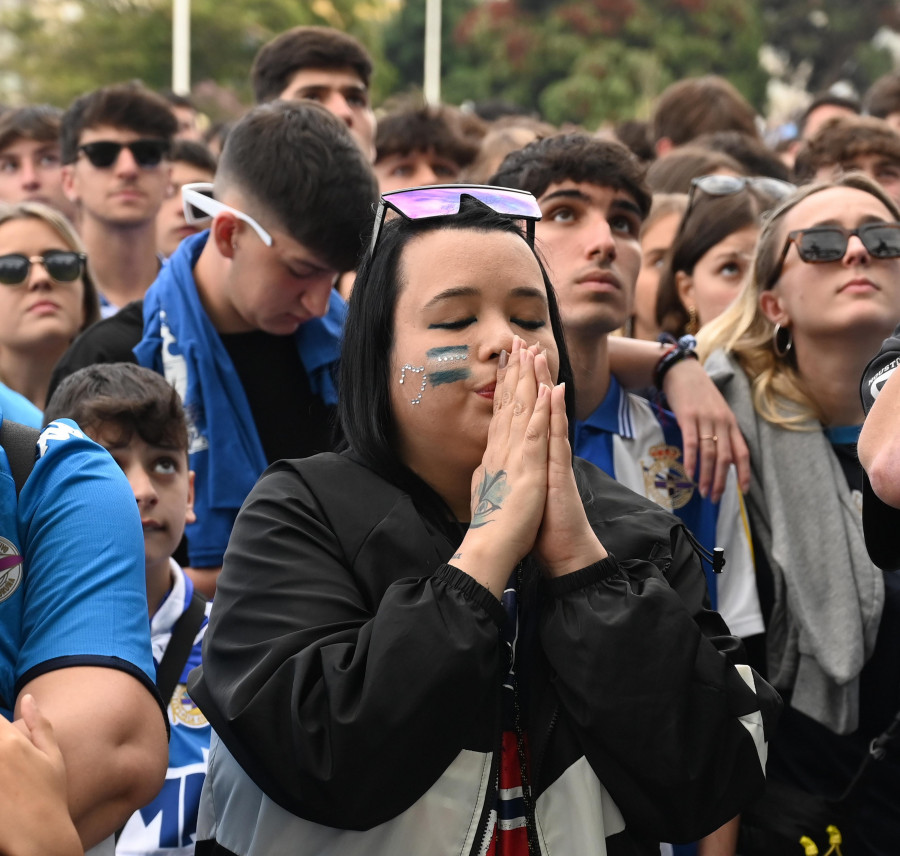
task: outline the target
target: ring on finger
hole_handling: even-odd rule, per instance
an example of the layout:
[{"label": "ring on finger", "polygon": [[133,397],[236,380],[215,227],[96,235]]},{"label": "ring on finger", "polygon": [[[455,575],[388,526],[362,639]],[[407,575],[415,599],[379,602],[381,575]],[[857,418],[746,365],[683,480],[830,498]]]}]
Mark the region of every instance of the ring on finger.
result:
[{"label": "ring on finger", "polygon": [[714,435],[702,435],[698,438],[701,440],[710,440],[716,444],[718,440],[718,436],[713,434]]}]

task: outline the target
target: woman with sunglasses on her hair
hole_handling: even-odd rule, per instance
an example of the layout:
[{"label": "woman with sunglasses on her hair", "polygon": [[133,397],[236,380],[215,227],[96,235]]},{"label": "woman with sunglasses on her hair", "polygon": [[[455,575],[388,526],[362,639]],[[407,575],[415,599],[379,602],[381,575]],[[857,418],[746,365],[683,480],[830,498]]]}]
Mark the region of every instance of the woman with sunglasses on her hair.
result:
[{"label": "woman with sunglasses on her hair", "polygon": [[753,257],[763,213],[794,190],[794,185],[767,177],[748,178],[725,175],[705,175],[693,180],[687,208],[664,263],[659,282],[656,307],[657,321],[663,331],[677,338],[687,334],[695,334],[703,325],[719,315],[737,296]]},{"label": "woman with sunglasses on her hair", "polygon": [[[830,847],[825,827],[834,822],[843,836],[847,856],[897,853],[900,844],[900,754],[895,746],[863,773],[848,804],[822,815],[802,809],[805,794],[817,802],[840,798],[867,756],[869,744],[889,726],[900,708],[900,579],[873,566],[865,549],[859,503],[862,480],[855,447],[863,416],[858,384],[866,364],[900,318],[900,212],[880,188],[858,173],[831,183],[803,187],[776,208],[763,226],[751,276],[736,302],[700,332],[701,352],[711,354],[706,365],[734,410],[750,450],[753,477],[747,503],[757,562],[757,581],[767,629],[766,662],[757,665],[786,699],[785,711],[770,749],[767,797],[744,821],[742,854],[797,852],[799,833],[815,839],[822,853]],[[787,821],[792,810],[806,816],[796,826]],[[784,837],[765,838],[782,828]]]},{"label": "woman with sunglasses on her hair", "polygon": [[658,840],[693,840],[730,818],[763,786],[760,756],[779,701],[740,660],[742,649],[707,603],[700,560],[676,519],[570,455],[567,414],[573,390],[559,312],[546,274],[514,217],[539,218],[537,202],[522,190],[464,187],[396,192],[388,205],[401,215],[377,226],[370,250],[361,266],[345,332],[339,410],[349,450],[276,464],[264,474],[241,509],[228,547],[199,672],[191,676],[191,694],[216,731],[198,825],[197,854],[418,854],[659,853]]},{"label": "woman with sunglasses on her hair", "polygon": [[86,269],[86,257],[81,243],[72,225],[62,214],[40,203],[25,202],[12,206],[0,206],[0,383],[25,398],[30,405],[23,414],[9,408],[7,399],[3,398],[3,414],[9,418],[39,427],[53,368],[76,335],[99,317],[97,295]]}]

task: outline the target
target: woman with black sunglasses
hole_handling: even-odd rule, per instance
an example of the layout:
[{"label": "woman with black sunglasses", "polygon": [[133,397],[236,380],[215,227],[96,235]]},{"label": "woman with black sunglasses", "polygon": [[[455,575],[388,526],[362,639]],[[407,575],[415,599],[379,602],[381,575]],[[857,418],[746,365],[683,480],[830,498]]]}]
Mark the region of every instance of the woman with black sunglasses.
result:
[{"label": "woman with black sunglasses", "polygon": [[53,368],[78,333],[99,318],[97,294],[86,268],[84,248],[72,224],[60,213],[40,203],[25,202],[10,206],[0,206],[0,380],[5,387],[28,400],[32,408],[14,408],[4,391],[3,412],[9,418],[39,427]]},{"label": "woman with black sunglasses", "polygon": [[860,513],[861,472],[855,446],[864,416],[858,385],[865,366],[900,317],[900,211],[879,187],[858,173],[831,183],[803,187],[774,210],[762,229],[751,276],[736,302],[699,334],[701,352],[709,356],[706,365],[734,410],[750,450],[753,478],[747,504],[756,555],[758,588],[767,626],[767,650],[758,667],[784,696],[787,706],[770,751],[767,796],[744,820],[742,855],[797,853],[799,836],[808,835],[824,853],[830,846],[826,826],[835,824],[843,837],[845,856],[897,853],[900,842],[900,754],[895,747],[866,769],[847,800],[839,800],[867,758],[870,743],[890,725],[900,706],[900,579],[873,566],[866,552]]},{"label": "woman with black sunglasses", "polygon": [[360,269],[345,331],[339,411],[349,450],[270,467],[245,502],[232,533],[206,639],[202,670],[191,677],[191,694],[216,730],[198,825],[197,853],[393,856],[400,854],[659,853],[659,840],[694,840],[732,817],[763,784],[760,756],[778,704],[770,688],[740,664],[741,648],[715,613],[709,612],[699,559],[678,520],[571,455],[567,426],[573,391],[560,318],[550,282],[518,220],[541,215],[531,194],[494,188],[455,187],[454,213],[435,216],[433,188],[389,196],[379,210],[377,235]]}]

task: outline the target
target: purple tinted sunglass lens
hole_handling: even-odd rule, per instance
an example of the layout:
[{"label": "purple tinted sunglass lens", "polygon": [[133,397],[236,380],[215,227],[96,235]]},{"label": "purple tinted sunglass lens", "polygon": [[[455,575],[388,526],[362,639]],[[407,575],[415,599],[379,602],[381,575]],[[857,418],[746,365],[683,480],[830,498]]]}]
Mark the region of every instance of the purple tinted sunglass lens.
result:
[{"label": "purple tinted sunglass lens", "polygon": [[426,188],[421,190],[409,191],[385,198],[395,208],[410,219],[421,219],[429,217],[453,215],[459,212],[461,197],[465,195],[472,196],[499,213],[525,217],[540,217],[540,210],[533,197],[498,190],[469,188]]}]

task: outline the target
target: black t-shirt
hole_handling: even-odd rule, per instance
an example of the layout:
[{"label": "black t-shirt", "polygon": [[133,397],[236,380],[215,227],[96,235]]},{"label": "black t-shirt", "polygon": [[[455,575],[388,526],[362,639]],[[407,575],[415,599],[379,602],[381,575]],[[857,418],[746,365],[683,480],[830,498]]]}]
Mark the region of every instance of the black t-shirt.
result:
[{"label": "black t-shirt", "polygon": [[326,405],[318,396],[313,394],[293,336],[276,336],[260,331],[221,335],[221,339],[233,363],[246,395],[267,460],[271,463],[278,459],[305,457],[320,452],[333,450],[335,443],[335,407]]}]

